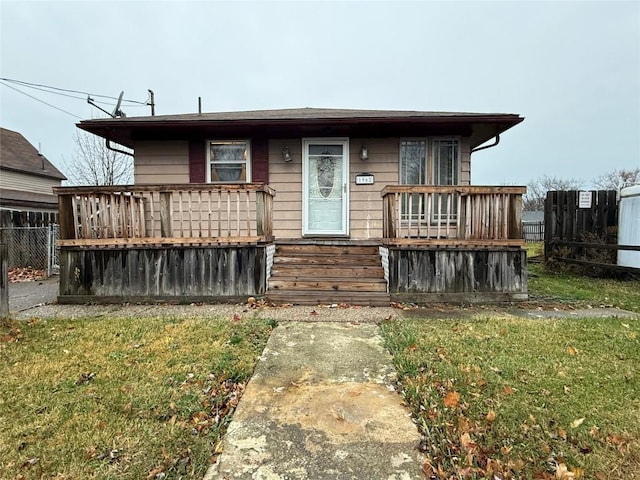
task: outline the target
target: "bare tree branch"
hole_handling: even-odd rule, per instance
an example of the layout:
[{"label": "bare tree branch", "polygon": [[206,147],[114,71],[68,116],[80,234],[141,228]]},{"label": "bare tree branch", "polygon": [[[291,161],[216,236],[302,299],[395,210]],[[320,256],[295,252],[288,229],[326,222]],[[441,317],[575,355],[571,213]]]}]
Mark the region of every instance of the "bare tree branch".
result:
[{"label": "bare tree branch", "polygon": [[611,171],[597,177],[592,183],[597,187],[606,190],[615,190],[619,192],[622,188],[640,183],[640,168],[636,168],[634,169],[626,170],[624,169]]},{"label": "bare tree branch", "polygon": [[583,181],[576,179],[563,179],[556,177],[552,177],[545,175],[531,181],[527,186],[527,192],[524,197],[523,204],[523,209],[529,211],[538,211],[544,209],[544,202],[548,191],[565,190],[580,190],[583,186]]},{"label": "bare tree branch", "polygon": [[133,158],[106,148],[105,140],[97,136],[77,131],[74,137],[76,148],[73,158],[66,166],[68,180],[71,185],[113,185],[133,183]]}]

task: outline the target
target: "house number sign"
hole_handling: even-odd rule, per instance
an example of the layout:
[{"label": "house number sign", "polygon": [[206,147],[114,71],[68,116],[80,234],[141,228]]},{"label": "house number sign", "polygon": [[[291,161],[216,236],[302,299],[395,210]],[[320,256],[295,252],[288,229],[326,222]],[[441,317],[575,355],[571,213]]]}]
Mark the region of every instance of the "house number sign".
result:
[{"label": "house number sign", "polygon": [[372,174],[365,173],[361,173],[356,175],[355,180],[356,185],[371,185],[375,183],[374,175]]}]

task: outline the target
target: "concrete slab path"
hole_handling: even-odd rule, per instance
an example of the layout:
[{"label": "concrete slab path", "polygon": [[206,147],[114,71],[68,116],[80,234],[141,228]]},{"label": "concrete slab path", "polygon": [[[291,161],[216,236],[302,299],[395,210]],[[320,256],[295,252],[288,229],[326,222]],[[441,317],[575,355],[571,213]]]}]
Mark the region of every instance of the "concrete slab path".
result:
[{"label": "concrete slab path", "polygon": [[280,325],[273,332],[229,426],[218,463],[210,468],[204,479],[392,479],[403,480],[423,478],[422,469],[423,458],[418,449],[420,438],[417,428],[394,388],[395,373],[390,356],[383,347],[377,326],[373,324],[287,322]]}]

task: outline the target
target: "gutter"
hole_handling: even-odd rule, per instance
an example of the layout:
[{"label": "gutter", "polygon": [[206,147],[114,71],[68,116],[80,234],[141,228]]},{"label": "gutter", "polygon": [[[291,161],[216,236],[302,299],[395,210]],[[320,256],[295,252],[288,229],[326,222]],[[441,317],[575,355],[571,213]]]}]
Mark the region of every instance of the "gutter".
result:
[{"label": "gutter", "polygon": [[500,134],[496,134],[494,143],[472,149],[470,153],[475,153],[475,152],[494,147],[498,145],[500,141]]}]

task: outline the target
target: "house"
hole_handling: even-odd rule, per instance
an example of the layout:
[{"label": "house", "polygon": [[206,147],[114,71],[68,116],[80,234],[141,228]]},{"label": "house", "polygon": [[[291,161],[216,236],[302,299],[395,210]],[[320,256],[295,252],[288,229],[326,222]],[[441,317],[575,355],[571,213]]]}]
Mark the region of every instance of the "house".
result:
[{"label": "house", "polygon": [[502,133],[524,120],[520,115],[405,111],[353,110],[305,108],[82,120],[77,127],[134,150],[134,186],[59,188],[61,223],[61,274],[60,301],[174,301],[245,300],[250,295],[288,303],[340,303],[388,305],[389,301],[505,301],[526,298],[526,259],[522,238],[521,215],[524,187],[471,186],[472,152],[497,145]]},{"label": "house", "polygon": [[19,133],[5,128],[0,128],[0,211],[2,211],[2,226],[11,226],[4,223],[23,224],[46,223],[56,215],[58,203],[53,191],[53,187],[59,187],[66,178],[56,167]]}]

